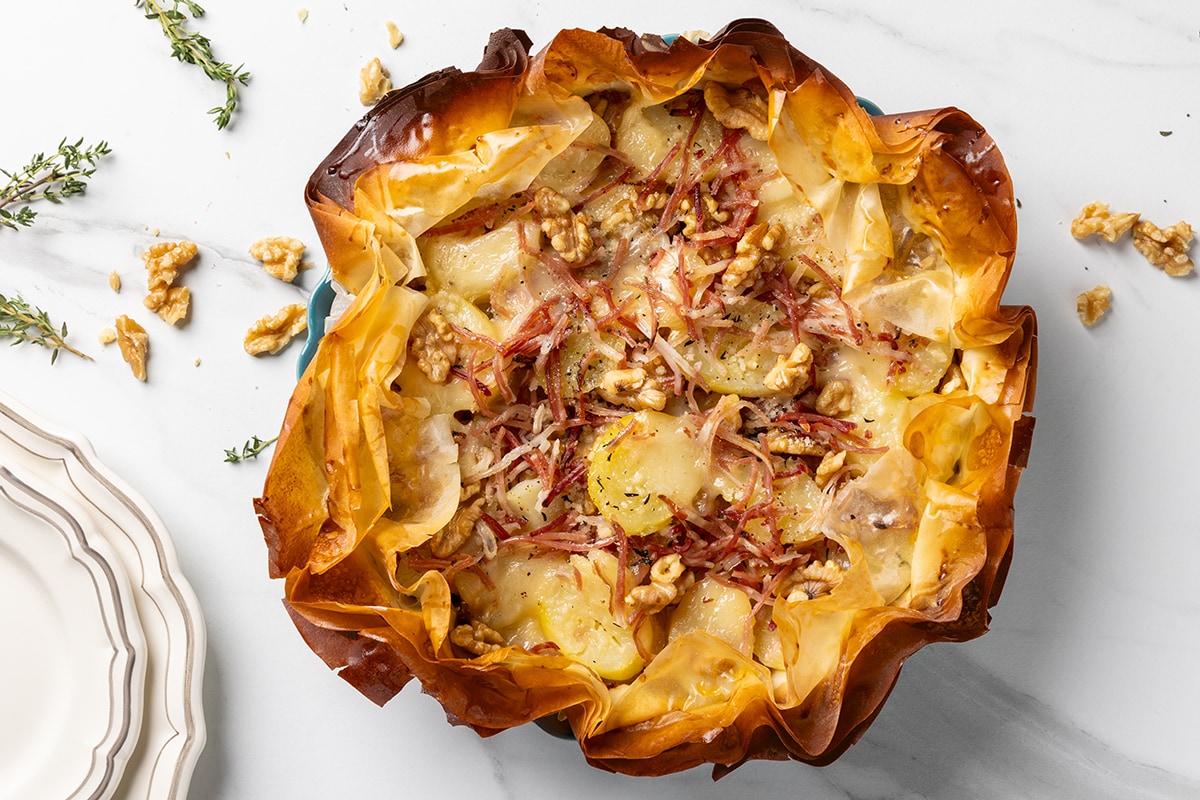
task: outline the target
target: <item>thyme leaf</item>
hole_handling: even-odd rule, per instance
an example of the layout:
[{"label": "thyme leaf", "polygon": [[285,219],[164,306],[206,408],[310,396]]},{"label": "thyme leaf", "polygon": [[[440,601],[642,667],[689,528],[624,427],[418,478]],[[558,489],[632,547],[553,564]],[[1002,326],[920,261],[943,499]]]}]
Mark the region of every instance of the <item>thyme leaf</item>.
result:
[{"label": "thyme leaf", "polygon": [[158,0],[135,0],[135,6],[144,9],[146,19],[157,21],[171,45],[171,55],[182,63],[199,66],[210,79],[226,86],[225,104],[210,109],[208,113],[214,116],[218,130],[228,126],[236,109],[239,98],[237,87],[247,85],[251,77],[242,64],[236,68],[215,58],[209,38],[186,28],[189,17],[196,20],[205,14],[204,8],[192,0],[170,0],[170,7]]},{"label": "thyme leaf", "polygon": [[[16,229],[32,225],[37,213],[27,205],[42,200],[57,203],[68,197],[84,193],[88,179],[92,176],[101,157],[111,152],[106,142],[102,141],[92,146],[84,146],[82,138],[71,145],[65,138],[59,143],[55,152],[49,155],[41,152],[34,154],[26,165],[15,171],[0,169],[0,174],[7,180],[0,188],[0,226]],[[22,207],[10,210],[15,204]]]},{"label": "thyme leaf", "polygon": [[265,440],[260,439],[256,434],[251,439],[244,443],[240,451],[235,448],[224,450],[226,463],[235,463],[256,458],[261,453],[278,439],[278,436]]},{"label": "thyme leaf", "polygon": [[91,362],[91,357],[68,345],[65,340],[69,332],[65,323],[59,326],[52,322],[47,313],[39,308],[30,306],[25,300],[18,296],[10,298],[0,294],[0,338],[11,338],[13,346],[23,343],[39,345],[51,349],[51,364],[55,362],[60,352],[65,351]]}]

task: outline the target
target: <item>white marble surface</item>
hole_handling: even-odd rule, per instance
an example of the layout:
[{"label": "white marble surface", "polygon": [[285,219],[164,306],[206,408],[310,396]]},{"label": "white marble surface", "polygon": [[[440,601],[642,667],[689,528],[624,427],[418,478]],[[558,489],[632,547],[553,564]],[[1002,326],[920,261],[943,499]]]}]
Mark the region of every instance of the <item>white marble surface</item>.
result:
[{"label": "white marble surface", "polygon": [[[254,75],[232,129],[220,133],[203,112],[222,100],[219,87],[168,58],[165,39],[130,3],[0,4],[0,63],[4,76],[0,166],[11,169],[65,137],[109,140],[112,148],[85,197],[41,208],[33,229],[0,232],[0,294],[19,293],[70,325],[73,341],[97,358],[91,364],[26,347],[0,349],[0,387],[45,417],[89,437],[103,461],[146,497],[164,518],[207,617],[209,646],[204,677],[208,742],[191,783],[194,798],[339,797],[454,791],[475,798],[596,798],[651,793],[664,799],[738,796],[827,798],[1200,797],[1200,722],[1197,473],[1200,282],[1159,274],[1130,248],[1082,244],[1069,237],[1068,222],[1085,202],[1101,199],[1164,224],[1200,218],[1200,7],[1190,0],[1068,0],[1064,2],[788,2],[659,4],[613,0],[571,10],[566,2],[309,2],[307,22],[296,19],[302,2],[209,0],[199,29],[211,37],[220,59],[244,63]],[[641,31],[714,30],[739,14],[770,19],[800,48],[888,111],[957,105],[974,114],[999,141],[1017,185],[1021,239],[1007,301],[1036,306],[1040,321],[1041,364],[1033,454],[1019,494],[1015,560],[990,633],[974,643],[931,647],[911,659],[887,707],[863,740],[830,768],[755,762],[714,785],[705,769],[653,781],[615,777],[587,767],[574,746],[528,727],[485,740],[446,724],[438,706],[412,686],[381,710],[332,675],[302,642],[282,609],[250,502],[260,488],[267,463],[223,464],[223,449],[277,431],[294,377],[296,345],[275,358],[253,359],[240,349],[243,330],[261,314],[306,297],[320,273],[312,268],[292,287],[265,275],[245,253],[253,239],[282,233],[316,244],[301,197],[307,175],[362,112],[354,88],[361,63],[379,55],[399,85],[450,63],[473,68],[492,29],[523,26],[539,46],[561,27],[621,25]],[[202,257],[183,279],[194,295],[192,318],[172,330],[140,307],[141,253],[156,234],[198,241]],[[96,344],[95,333],[121,312],[141,319],[153,336],[149,383],[134,382],[115,349]],[[1074,315],[1075,294],[1105,280],[1114,288],[1114,311],[1099,327],[1084,329]],[[408,38],[390,51],[383,25],[392,18]],[[126,279],[120,295],[106,285],[114,268]]]}]

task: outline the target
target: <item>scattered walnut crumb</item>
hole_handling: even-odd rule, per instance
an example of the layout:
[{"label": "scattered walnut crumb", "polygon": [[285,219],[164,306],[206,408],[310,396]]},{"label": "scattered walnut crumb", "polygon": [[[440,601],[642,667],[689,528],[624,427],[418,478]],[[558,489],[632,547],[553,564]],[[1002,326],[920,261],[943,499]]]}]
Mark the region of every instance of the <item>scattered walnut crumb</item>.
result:
[{"label": "scattered walnut crumb", "polygon": [[1081,321],[1085,326],[1090,327],[1097,323],[1109,310],[1111,303],[1111,290],[1107,284],[1100,284],[1094,288],[1083,292],[1077,296],[1077,312]]},{"label": "scattered walnut crumb", "polygon": [[252,325],[245,335],[244,348],[250,355],[260,355],[266,353],[275,354],[284,348],[294,337],[307,329],[306,308],[305,304],[291,304],[284,307],[274,314],[265,316]]},{"label": "scattered walnut crumb", "polygon": [[173,326],[187,316],[190,300],[190,291],[185,287],[173,286],[181,269],[191,263],[198,253],[197,245],[189,241],[174,242],[157,242],[141,255],[146,268],[148,293],[143,304]]},{"label": "scattered walnut crumb", "polygon": [[116,340],[119,346],[122,357],[130,366],[133,374],[137,379],[143,382],[147,380],[146,362],[149,346],[148,335],[141,325],[127,316],[123,315],[117,317],[115,322],[116,332]]},{"label": "scattered walnut crumb", "polygon": [[359,79],[359,98],[362,105],[371,106],[377,103],[391,90],[392,86],[388,72],[383,66],[379,58],[373,58],[364,65],[360,72]]},{"label": "scattered walnut crumb", "polygon": [[1136,213],[1111,213],[1107,204],[1093,201],[1085,206],[1071,224],[1071,233],[1077,240],[1092,235],[1097,235],[1109,242],[1116,242],[1138,222],[1140,215]]},{"label": "scattered walnut crumb", "polygon": [[99,331],[98,336],[98,340],[101,345],[107,345],[112,343],[117,340],[117,334],[115,328],[106,326]]},{"label": "scattered walnut crumb", "polygon": [[703,87],[705,104],[718,122],[730,129],[745,129],[750,136],[761,141],[766,141],[769,134],[769,118],[767,100],[745,87],[728,88],[716,82],[710,82]]},{"label": "scattered walnut crumb", "polygon": [[1194,265],[1188,254],[1193,238],[1193,228],[1186,222],[1181,221],[1171,226],[1161,229],[1145,219],[1135,225],[1133,229],[1133,244],[1151,264],[1163,270],[1172,277],[1180,277],[1192,272]]},{"label": "scattered walnut crumb", "polygon": [[308,9],[302,8],[297,10],[297,17],[300,23],[304,23],[307,19],[309,14]]},{"label": "scattered walnut crumb", "polygon": [[116,270],[111,270],[108,280],[109,285],[112,290],[119,293],[122,285],[120,276]]},{"label": "scattered walnut crumb", "polygon": [[306,248],[303,242],[297,239],[288,237],[267,237],[254,242],[249,248],[249,253],[255,258],[261,261],[265,270],[273,276],[286,282],[292,282],[298,273],[302,256]]},{"label": "scattered walnut crumb", "polygon": [[397,49],[404,40],[404,35],[392,21],[386,21],[386,28],[388,35],[388,41],[391,48]]}]

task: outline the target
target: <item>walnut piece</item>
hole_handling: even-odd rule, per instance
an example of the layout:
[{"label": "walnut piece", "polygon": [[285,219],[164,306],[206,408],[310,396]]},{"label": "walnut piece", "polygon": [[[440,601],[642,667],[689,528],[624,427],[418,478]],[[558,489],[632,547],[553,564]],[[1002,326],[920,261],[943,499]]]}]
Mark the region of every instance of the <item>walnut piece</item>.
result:
[{"label": "walnut piece", "polygon": [[724,270],[721,281],[724,288],[731,291],[756,280],[760,272],[760,265],[766,254],[772,251],[783,235],[783,227],[776,223],[759,222],[749,227],[738,242],[735,250],[736,254]]},{"label": "walnut piece", "polygon": [[598,392],[606,401],[614,404],[627,406],[636,410],[652,409],[660,412],[665,406],[667,398],[656,378],[647,376],[645,369],[638,367],[634,368],[608,370],[603,377]]},{"label": "walnut piece", "polygon": [[480,621],[473,621],[468,624],[458,625],[450,633],[450,641],[455,645],[475,655],[484,655],[497,651],[508,644],[501,634]]},{"label": "walnut piece", "polygon": [[100,344],[105,345],[111,344],[117,340],[117,335],[116,330],[112,327],[104,327],[99,332],[97,337]]},{"label": "walnut piece", "polygon": [[1134,213],[1111,213],[1108,204],[1093,202],[1085,206],[1071,224],[1071,233],[1077,240],[1092,235],[1097,235],[1109,242],[1116,242],[1138,222],[1140,214]]},{"label": "walnut piece", "polygon": [[601,221],[600,228],[603,233],[609,234],[621,225],[635,221],[639,217],[634,198],[625,198],[619,202],[613,211]]},{"label": "walnut piece", "polygon": [[133,374],[139,381],[147,381],[146,361],[149,347],[148,334],[141,325],[127,316],[123,315],[117,317],[115,322],[116,338],[123,359],[130,365]]},{"label": "walnut piece", "polygon": [[264,269],[274,277],[287,282],[292,282],[298,274],[301,258],[306,248],[303,242],[297,239],[288,237],[268,237],[259,240],[250,245],[249,250],[250,255],[262,262]]},{"label": "walnut piece", "polygon": [[818,413],[831,417],[838,417],[846,415],[852,410],[853,388],[849,381],[842,379],[834,379],[827,382],[818,396],[816,403],[816,409]]},{"label": "walnut piece", "polygon": [[704,88],[704,99],[709,111],[724,127],[734,129],[744,129],[752,137],[760,141],[766,141],[769,135],[768,105],[766,100],[745,87],[728,88],[718,83],[710,82]]},{"label": "walnut piece", "polygon": [[393,21],[386,21],[386,27],[389,45],[393,49],[397,49],[404,40],[403,35]]},{"label": "walnut piece", "polygon": [[302,304],[289,304],[274,314],[265,316],[252,325],[245,335],[244,350],[251,355],[260,355],[266,353],[275,354],[284,348],[294,337],[307,329],[306,306]]},{"label": "walnut piece", "polygon": [[156,313],[169,324],[174,325],[186,317],[190,306],[190,288],[181,286],[171,287],[152,290],[144,299],[144,305]]},{"label": "walnut piece", "polygon": [[438,558],[446,558],[457,552],[470,538],[474,531],[475,524],[482,518],[484,498],[479,497],[467,505],[461,505],[453,516],[450,522],[431,537],[430,544],[432,554]]},{"label": "walnut piece", "polygon": [[583,262],[592,253],[594,245],[588,227],[591,221],[589,215],[572,213],[570,202],[551,187],[541,187],[535,194],[535,208],[542,219],[540,227],[550,240],[551,245],[568,263],[575,264]]},{"label": "walnut piece", "polygon": [[443,316],[437,310],[431,310],[414,326],[410,338],[410,349],[416,360],[418,368],[434,383],[444,383],[448,380],[451,368],[458,357],[458,348],[453,330]]},{"label": "walnut piece", "polygon": [[846,450],[826,452],[813,475],[814,481],[819,488],[824,488],[829,482],[845,466]]},{"label": "walnut piece", "polygon": [[798,432],[791,431],[771,430],[766,433],[766,443],[770,452],[784,455],[807,456],[824,456],[828,449],[825,445],[809,436]]},{"label": "walnut piece", "polygon": [[719,224],[728,221],[730,214],[726,211],[720,210],[718,201],[709,194],[705,192],[702,196],[702,202],[704,206],[704,214],[701,218],[694,208],[691,199],[686,197],[681,201],[679,207],[682,214],[680,218],[684,225],[681,232],[684,237],[691,237],[701,230],[703,221],[711,220]]},{"label": "walnut piece", "polygon": [[372,106],[381,100],[392,88],[389,74],[382,64],[379,58],[373,58],[364,65],[359,74],[358,89],[360,103],[364,106]]},{"label": "walnut piece", "polygon": [[1091,327],[1101,319],[1109,309],[1111,304],[1111,290],[1107,284],[1100,284],[1094,288],[1081,293],[1077,297],[1077,312],[1082,323],[1086,326]]},{"label": "walnut piece", "polygon": [[1133,244],[1151,264],[1163,270],[1169,275],[1175,277],[1183,276],[1192,272],[1194,265],[1188,254],[1193,237],[1192,227],[1186,222],[1182,221],[1166,228],[1159,228],[1147,220],[1142,220],[1133,227]]},{"label": "walnut piece", "polygon": [[801,342],[796,344],[789,356],[780,356],[775,364],[768,373],[764,381],[766,386],[773,391],[780,392],[791,390],[802,391],[809,385],[811,368],[813,361],[813,353],[806,343]]},{"label": "walnut piece", "polygon": [[147,274],[147,294],[143,301],[144,306],[153,311],[170,324],[174,325],[187,316],[190,302],[190,289],[174,285],[182,268],[190,264],[198,253],[197,245],[189,241],[158,242],[150,246],[142,255]]},{"label": "walnut piece", "polygon": [[189,264],[198,255],[198,248],[195,243],[188,241],[171,242],[166,241],[153,243],[141,256],[146,269],[148,288],[152,289],[172,286],[178,277],[180,269]]},{"label": "walnut piece", "polygon": [[635,587],[627,593],[625,600],[627,607],[635,613],[655,614],[667,607],[678,597],[679,589],[677,582],[684,573],[684,569],[680,555],[673,553],[656,560],[650,570],[650,583]]},{"label": "walnut piece", "polygon": [[814,599],[829,594],[841,583],[843,576],[843,571],[832,559],[823,562],[815,561],[808,564],[799,571],[788,585],[786,598],[790,602]]}]

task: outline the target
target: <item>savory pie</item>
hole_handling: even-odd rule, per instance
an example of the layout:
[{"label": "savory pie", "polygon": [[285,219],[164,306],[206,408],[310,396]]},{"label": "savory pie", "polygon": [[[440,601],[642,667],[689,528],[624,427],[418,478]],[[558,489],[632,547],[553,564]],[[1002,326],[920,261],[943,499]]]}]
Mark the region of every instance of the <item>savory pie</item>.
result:
[{"label": "savory pie", "polygon": [[522,32],[496,32],[477,71],[444,70],[390,94],[351,131],[312,176],[306,197],[335,279],[351,300],[325,334],[290,403],[258,508],[273,577],[285,578],[286,605],[305,640],[340,675],[381,705],[415,677],[455,720],[486,735],[537,719],[565,720],[590,763],[619,772],[656,775],[710,762],[720,772],[755,757],[828,763],[859,737],[880,709],[905,659],[927,642],[968,639],[984,633],[1010,561],[1013,498],[1029,445],[1036,353],[1033,311],[999,305],[1015,252],[1016,222],[1010,178],[992,138],[959,109],[869,117],[850,90],[761,21],[740,20],[706,41],[666,40],[620,30],[564,31],[535,56]]}]

